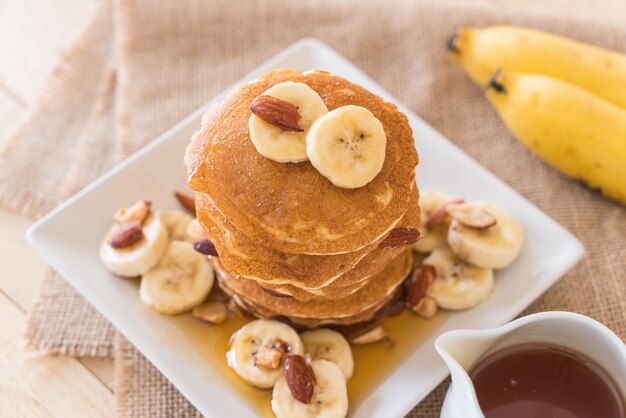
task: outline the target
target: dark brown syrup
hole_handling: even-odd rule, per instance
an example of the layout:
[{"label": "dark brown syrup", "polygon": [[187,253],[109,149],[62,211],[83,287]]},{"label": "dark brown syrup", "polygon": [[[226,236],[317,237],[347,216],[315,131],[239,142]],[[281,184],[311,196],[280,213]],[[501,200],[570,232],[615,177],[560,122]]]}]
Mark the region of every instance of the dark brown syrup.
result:
[{"label": "dark brown syrup", "polygon": [[488,356],[476,364],[470,372],[480,406],[486,418],[625,418],[624,405],[619,392],[611,378],[603,369],[586,357],[554,346],[534,344],[523,344],[504,349]]}]

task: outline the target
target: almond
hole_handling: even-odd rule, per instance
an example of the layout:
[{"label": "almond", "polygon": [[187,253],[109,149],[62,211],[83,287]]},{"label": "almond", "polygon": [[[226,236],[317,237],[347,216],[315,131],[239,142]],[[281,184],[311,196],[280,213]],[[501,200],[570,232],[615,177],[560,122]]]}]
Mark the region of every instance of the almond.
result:
[{"label": "almond", "polygon": [[301,355],[288,355],[285,360],[284,365],[284,374],[286,382],[294,399],[306,404],[310,403],[313,396],[315,386],[317,382],[313,369],[305,360]]},{"label": "almond", "polygon": [[132,221],[138,221],[142,224],[146,218],[147,218],[150,212],[151,202],[147,201],[139,201],[128,208],[120,208],[115,214],[113,218],[116,223],[121,224]]},{"label": "almond", "polygon": [[273,346],[273,348],[277,349],[283,352],[283,353],[287,353],[291,352],[291,345],[285,341],[279,338],[280,339],[277,339]]},{"label": "almond", "polygon": [[299,126],[299,121],[301,117],[297,108],[289,102],[267,95],[260,95],[255,98],[250,107],[251,111],[257,116],[264,121],[279,128],[284,131],[299,132],[304,131]]},{"label": "almond", "polygon": [[380,248],[394,248],[409,245],[415,243],[419,239],[421,234],[417,228],[409,227],[401,227],[397,228],[394,228],[389,234],[379,245]]},{"label": "almond", "polygon": [[143,239],[144,235],[141,226],[141,222],[137,221],[131,221],[118,225],[112,234],[108,242],[111,247],[117,249],[127,248],[137,243]]},{"label": "almond", "polygon": [[218,256],[217,250],[216,249],[214,245],[211,241],[207,239],[203,239],[194,243],[194,249],[198,252],[202,254],[213,256]]},{"label": "almond", "polygon": [[274,348],[262,348],[254,353],[253,356],[254,365],[260,367],[271,369],[275,369],[279,367],[282,361],[283,353],[281,350]]},{"label": "almond", "polygon": [[432,266],[427,264],[423,264],[416,268],[413,273],[407,287],[406,302],[410,309],[417,306],[424,297],[428,289],[436,276],[436,269]]},{"label": "almond", "polygon": [[227,314],[227,310],[224,304],[220,303],[211,302],[195,307],[192,311],[192,315],[196,318],[212,324],[220,324],[226,321]]},{"label": "almond", "polygon": [[417,305],[411,309],[418,315],[426,319],[432,319],[436,314],[438,310],[438,306],[436,301],[432,298],[425,296],[420,301]]},{"label": "almond", "polygon": [[464,203],[464,199],[457,199],[446,203],[442,206],[430,213],[426,220],[425,224],[426,228],[431,229],[438,224],[443,221],[443,220],[448,214],[448,206],[453,204]]},{"label": "almond", "polygon": [[174,194],[176,198],[183,207],[195,215],[196,211],[195,204],[195,197],[192,195],[177,191],[175,191]]},{"label": "almond", "polygon": [[355,345],[368,345],[376,343],[382,341],[386,341],[390,347],[393,347],[395,344],[385,329],[381,326],[378,326],[362,334],[357,336],[350,339],[350,342]]},{"label": "almond", "polygon": [[447,210],[450,216],[466,227],[478,229],[487,229],[497,224],[497,220],[495,216],[489,212],[481,208],[468,204],[456,204],[448,206]]}]

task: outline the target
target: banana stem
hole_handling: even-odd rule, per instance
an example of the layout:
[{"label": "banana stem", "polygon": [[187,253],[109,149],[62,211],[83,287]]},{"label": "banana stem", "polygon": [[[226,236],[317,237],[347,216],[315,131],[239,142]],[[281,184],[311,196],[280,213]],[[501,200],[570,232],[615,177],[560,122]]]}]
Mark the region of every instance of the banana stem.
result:
[{"label": "banana stem", "polygon": [[502,84],[498,81],[498,77],[500,76],[502,72],[502,68],[498,68],[490,78],[487,83],[486,88],[486,90],[493,89],[497,92],[499,93],[506,94],[507,92],[503,84]]},{"label": "banana stem", "polygon": [[455,26],[451,35],[448,37],[447,42],[447,50],[450,52],[456,53],[460,53],[460,50],[457,48],[456,43],[457,37],[458,35],[456,26]]}]

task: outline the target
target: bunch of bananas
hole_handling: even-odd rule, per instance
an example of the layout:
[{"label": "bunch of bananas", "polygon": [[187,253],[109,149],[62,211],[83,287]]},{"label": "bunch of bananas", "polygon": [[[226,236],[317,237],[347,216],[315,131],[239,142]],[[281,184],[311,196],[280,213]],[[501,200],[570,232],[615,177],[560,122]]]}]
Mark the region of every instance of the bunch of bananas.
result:
[{"label": "bunch of bananas", "polygon": [[448,43],[448,50],[477,84],[486,87],[486,95],[512,133],[535,153],[570,177],[581,180],[594,189],[598,189],[606,196],[626,205],[626,55],[602,49],[563,37],[531,29],[509,26],[494,26],[481,29],[462,28],[455,31]]}]

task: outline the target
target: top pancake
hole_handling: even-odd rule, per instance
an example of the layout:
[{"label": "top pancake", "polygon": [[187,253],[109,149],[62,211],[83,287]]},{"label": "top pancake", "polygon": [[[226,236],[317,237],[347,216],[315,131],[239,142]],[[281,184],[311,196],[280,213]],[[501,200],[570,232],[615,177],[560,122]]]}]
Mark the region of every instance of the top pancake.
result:
[{"label": "top pancake", "polygon": [[[213,205],[237,228],[252,239],[285,253],[300,254],[332,254],[352,252],[370,244],[385,235],[403,217],[414,178],[414,170],[418,160],[408,119],[393,104],[344,79],[323,71],[275,70],[237,88],[203,118],[203,127],[194,135],[186,153],[185,160],[192,189],[210,196]],[[304,82],[321,96],[329,110],[349,104],[362,106],[370,110],[382,123],[387,137],[386,154],[382,170],[369,184],[357,189],[346,189],[335,186],[315,169],[308,161],[299,163],[278,163],[260,155],[250,140],[248,126],[251,102],[273,85],[287,81]]]}]

